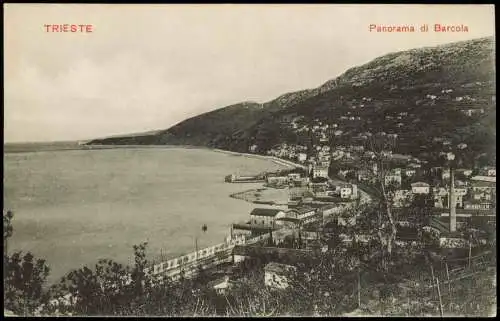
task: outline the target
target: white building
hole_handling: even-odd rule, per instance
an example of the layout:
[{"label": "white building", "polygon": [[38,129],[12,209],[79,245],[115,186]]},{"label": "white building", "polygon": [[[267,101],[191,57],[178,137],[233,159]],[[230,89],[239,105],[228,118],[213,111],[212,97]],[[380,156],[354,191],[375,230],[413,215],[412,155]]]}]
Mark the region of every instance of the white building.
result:
[{"label": "white building", "polygon": [[404,172],[407,177],[411,177],[415,175],[416,173],[416,169],[412,168],[406,168]]},{"label": "white building", "polygon": [[[434,206],[438,208],[449,208],[450,201],[449,194],[449,188],[439,187],[433,187]],[[455,193],[455,197],[456,207],[462,208],[464,203],[463,200],[464,196],[468,193],[466,188],[455,187],[454,189]]]},{"label": "white building", "polygon": [[492,208],[492,204],[491,202],[487,202],[475,200],[471,200],[473,201],[468,201],[464,202],[464,209],[473,210],[485,210],[490,209]]},{"label": "white building", "polygon": [[463,175],[467,177],[472,175],[473,171],[470,169],[456,169],[455,172],[459,173],[463,173]]},{"label": "white building", "polygon": [[401,184],[402,180],[400,170],[399,173],[396,171],[391,171],[385,175],[385,185],[395,184],[397,186],[401,186]]},{"label": "white building", "polygon": [[319,177],[328,178],[328,167],[324,166],[315,166],[313,169],[313,178]]},{"label": "white building", "polygon": [[307,154],[303,153],[298,153],[297,158],[298,161],[301,162],[305,162],[307,159]]},{"label": "white building", "polygon": [[285,176],[270,176],[266,178],[267,184],[274,185],[281,185],[288,184],[290,180],[289,177]]},{"label": "white building", "polygon": [[411,184],[412,192],[414,194],[429,194],[430,190],[430,185],[424,182],[416,182]]},{"label": "white building", "polygon": [[340,194],[341,198],[349,198],[353,199],[358,197],[358,193],[357,186],[356,184],[344,184],[340,186]]},{"label": "white building", "polygon": [[265,208],[255,208],[250,214],[250,224],[254,225],[273,226],[276,219],[285,216],[285,212],[279,209]]},{"label": "white building", "polygon": [[496,168],[494,167],[486,167],[482,169],[482,174],[483,172],[486,176],[495,177],[496,177]]}]

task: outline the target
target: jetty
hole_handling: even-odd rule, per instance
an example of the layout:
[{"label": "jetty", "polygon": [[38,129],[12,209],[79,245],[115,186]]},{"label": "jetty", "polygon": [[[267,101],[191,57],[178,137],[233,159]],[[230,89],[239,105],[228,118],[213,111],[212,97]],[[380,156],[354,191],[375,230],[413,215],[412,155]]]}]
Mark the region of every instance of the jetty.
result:
[{"label": "jetty", "polygon": [[264,175],[260,174],[256,175],[248,175],[230,174],[225,177],[225,182],[234,183],[264,183],[265,179]]}]

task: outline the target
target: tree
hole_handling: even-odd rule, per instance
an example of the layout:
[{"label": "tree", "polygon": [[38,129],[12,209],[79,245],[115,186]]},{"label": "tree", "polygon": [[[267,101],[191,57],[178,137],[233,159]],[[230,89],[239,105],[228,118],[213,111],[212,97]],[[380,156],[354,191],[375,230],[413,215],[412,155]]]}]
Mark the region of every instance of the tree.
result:
[{"label": "tree", "polygon": [[347,181],[352,182],[356,180],[356,175],[354,171],[349,171],[346,175],[345,177]]},{"label": "tree", "polygon": [[13,232],[12,220],[14,215],[12,211],[9,210],[5,211],[4,209],[3,214],[3,231],[4,249],[4,253],[8,254],[8,239],[12,236]]},{"label": "tree", "polygon": [[[143,272],[147,268],[146,251],[147,242],[134,246],[135,265],[131,268],[108,259],[100,259],[93,270],[86,267],[71,271],[61,279],[59,284],[51,288],[53,298],[59,301],[64,294],[69,294],[74,302],[68,307],[66,312],[79,315],[142,315],[146,314],[149,295],[153,280]],[[48,307],[49,312],[56,307]]]},{"label": "tree", "polygon": [[6,258],[6,263],[4,266],[6,276],[4,279],[4,304],[5,308],[14,312],[14,313],[26,316],[33,315],[37,309],[45,302],[47,298],[45,293],[42,288],[43,284],[45,283],[50,270],[43,259],[37,259],[29,252],[23,256],[21,252],[17,252]]},{"label": "tree", "polygon": [[323,316],[331,316],[341,314],[350,310],[355,302],[351,296],[357,275],[357,268],[359,264],[359,260],[354,251],[346,251],[344,247],[339,246],[337,247],[330,247],[327,251],[310,258],[309,260],[298,265],[296,272],[290,271],[287,276],[290,280],[290,286],[285,292],[282,301],[291,313],[310,316],[316,314]]},{"label": "tree", "polygon": [[415,224],[417,228],[421,228],[427,224],[429,219],[433,214],[434,206],[432,196],[431,194],[416,194],[412,200],[411,203],[407,209],[409,215],[408,216],[413,219]]},{"label": "tree", "polygon": [[143,242],[143,243],[133,246],[134,252],[135,264],[132,271],[131,276],[131,282],[133,293],[133,298],[136,299],[135,305],[144,305],[144,291],[147,284],[149,280],[146,279],[145,270],[148,264],[146,257],[147,242]]},{"label": "tree", "polygon": [[37,310],[48,298],[46,293],[42,288],[49,274],[50,270],[43,259],[37,259],[29,252],[23,255],[21,251],[16,252],[9,256],[7,252],[7,241],[13,234],[13,230],[12,221],[14,216],[11,211],[4,211],[4,303],[4,307],[16,314],[26,316],[34,314]]},{"label": "tree", "polygon": [[368,135],[367,143],[369,148],[374,154],[374,160],[377,165],[378,178],[381,198],[380,205],[376,207],[378,216],[377,221],[377,235],[382,248],[383,267],[386,271],[388,268],[388,259],[389,261],[394,247],[397,230],[392,211],[392,201],[391,188],[388,189],[385,183],[388,170],[387,164],[391,153],[395,146],[397,137],[396,135],[388,135],[384,132]]}]

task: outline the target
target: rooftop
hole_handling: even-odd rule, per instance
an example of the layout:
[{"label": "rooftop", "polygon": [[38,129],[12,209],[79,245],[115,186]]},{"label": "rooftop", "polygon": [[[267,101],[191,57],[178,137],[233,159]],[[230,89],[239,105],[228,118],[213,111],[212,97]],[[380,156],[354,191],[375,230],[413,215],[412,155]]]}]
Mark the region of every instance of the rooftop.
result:
[{"label": "rooftop", "polygon": [[496,182],[494,181],[473,181],[472,184],[473,187],[496,187]]},{"label": "rooftop", "polygon": [[250,214],[250,215],[257,216],[268,216],[273,217],[277,215],[279,213],[283,211],[279,209],[263,208],[254,208]]},{"label": "rooftop", "polygon": [[300,219],[291,217],[280,217],[282,218],[278,218],[277,220],[284,221],[294,222],[294,223],[302,221]]},{"label": "rooftop", "polygon": [[414,182],[416,183],[412,183],[411,186],[414,187],[427,187],[431,186],[427,183],[423,182]]},{"label": "rooftop", "polygon": [[490,205],[492,204],[491,201],[485,201],[473,199],[469,199],[471,200],[464,201],[464,204],[486,204]]},{"label": "rooftop", "polygon": [[295,209],[299,214],[303,214],[308,213],[312,211],[315,211],[315,209],[308,207],[303,207]]},{"label": "rooftop", "polygon": [[470,178],[472,179],[470,180],[474,181],[491,182],[495,183],[496,181],[496,177],[484,176],[475,176]]}]

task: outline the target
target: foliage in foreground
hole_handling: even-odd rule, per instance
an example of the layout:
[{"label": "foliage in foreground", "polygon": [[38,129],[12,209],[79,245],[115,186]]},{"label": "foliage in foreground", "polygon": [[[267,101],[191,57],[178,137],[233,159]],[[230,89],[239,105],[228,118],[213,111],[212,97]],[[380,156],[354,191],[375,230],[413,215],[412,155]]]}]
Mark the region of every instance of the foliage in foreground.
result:
[{"label": "foliage in foreground", "polygon": [[[372,315],[439,315],[439,305],[435,289],[427,287],[430,283],[430,271],[422,271],[431,264],[422,255],[422,248],[396,247],[389,268],[385,269],[381,264],[382,257],[369,255],[377,246],[370,248],[354,241],[350,247],[340,246],[340,239],[323,239],[323,245],[327,245],[327,249],[309,260],[296,265],[298,270],[288,275],[290,287],[279,291],[264,286],[263,261],[250,262],[242,267],[239,279],[226,294],[218,294],[207,285],[208,278],[204,273],[197,279],[183,279],[175,283],[167,280],[161,283],[155,282],[142,272],[148,263],[146,259],[146,243],[134,247],[135,263],[132,267],[122,265],[111,260],[100,260],[93,269],[86,267],[72,271],[47,291],[42,290],[49,271],[44,261],[35,259],[29,252],[23,256],[19,253],[4,256],[5,308],[17,315],[85,315],[160,316],[266,316],[303,315],[338,316],[356,310]],[[461,315],[486,316],[490,314],[490,307],[495,304],[495,288],[490,271],[482,270],[475,277],[458,280],[450,287],[443,285],[441,289],[445,312]],[[433,272],[437,275],[443,275],[444,269],[436,265]],[[4,227],[8,227],[13,216],[4,222]],[[471,272],[464,269],[464,275]]]}]

